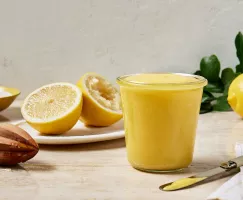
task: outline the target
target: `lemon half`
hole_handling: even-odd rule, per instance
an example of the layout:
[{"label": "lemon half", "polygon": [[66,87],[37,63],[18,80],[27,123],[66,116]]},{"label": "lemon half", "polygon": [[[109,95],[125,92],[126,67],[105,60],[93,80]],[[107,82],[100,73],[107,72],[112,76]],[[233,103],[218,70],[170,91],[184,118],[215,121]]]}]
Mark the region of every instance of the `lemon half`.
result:
[{"label": "lemon half", "polygon": [[122,118],[121,101],[119,92],[114,85],[113,85],[101,76],[95,73],[85,73],[80,79],[77,84],[81,90],[83,94],[83,107],[80,119],[84,124],[92,126],[108,126],[116,122]]},{"label": "lemon half", "polygon": [[68,83],[54,83],[52,84],[46,85],[36,90],[27,96],[25,100],[21,109],[21,112],[24,118],[33,128],[37,130],[41,133],[50,134],[60,134],[65,132],[71,129],[75,125],[79,118],[81,113],[82,107],[82,93],[79,88],[75,85]]}]

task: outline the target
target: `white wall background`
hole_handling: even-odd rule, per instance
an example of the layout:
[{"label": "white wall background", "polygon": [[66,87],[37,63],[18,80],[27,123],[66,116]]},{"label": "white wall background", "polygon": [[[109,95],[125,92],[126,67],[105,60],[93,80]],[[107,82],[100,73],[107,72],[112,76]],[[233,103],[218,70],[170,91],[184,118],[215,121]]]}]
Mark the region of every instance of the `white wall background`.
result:
[{"label": "white wall background", "polygon": [[215,53],[220,59],[223,67],[234,66],[238,62],[235,55],[234,38],[238,31],[243,31],[243,1],[237,0],[38,0],[0,0],[0,84],[20,88],[23,98],[30,92],[41,85],[58,81],[69,81],[75,83],[84,72],[94,71],[101,74],[114,81],[116,76],[128,73],[156,71],[185,72],[193,72],[198,68],[201,57]]}]

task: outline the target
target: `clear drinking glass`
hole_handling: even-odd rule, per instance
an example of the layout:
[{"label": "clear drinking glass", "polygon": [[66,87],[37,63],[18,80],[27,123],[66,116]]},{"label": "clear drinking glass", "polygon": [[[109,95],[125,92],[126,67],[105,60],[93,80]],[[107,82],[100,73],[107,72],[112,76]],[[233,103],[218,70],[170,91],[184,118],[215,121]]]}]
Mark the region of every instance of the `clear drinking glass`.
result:
[{"label": "clear drinking glass", "polygon": [[178,170],[187,167],[192,161],[194,148],[195,136],[203,88],[207,83],[206,79],[200,76],[185,74],[178,74],[166,73],[164,74],[138,74],[121,76],[117,78],[117,82],[120,86],[121,95],[124,119],[127,155],[130,163],[133,167],[143,171],[156,172],[161,172]]}]

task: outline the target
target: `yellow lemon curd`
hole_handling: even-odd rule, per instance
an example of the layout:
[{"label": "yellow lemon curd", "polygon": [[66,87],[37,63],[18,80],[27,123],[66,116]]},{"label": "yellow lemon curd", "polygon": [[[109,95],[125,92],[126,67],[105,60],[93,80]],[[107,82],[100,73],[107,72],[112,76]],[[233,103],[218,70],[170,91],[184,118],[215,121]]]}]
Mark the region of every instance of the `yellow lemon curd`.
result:
[{"label": "yellow lemon curd", "polygon": [[201,100],[203,87],[208,82],[204,78],[197,76],[182,74],[137,74],[119,77],[118,82],[121,94],[125,127],[125,134],[128,159],[132,166],[138,169],[148,171],[166,171],[175,170],[187,167],[191,163],[193,154],[195,135]]},{"label": "yellow lemon curd", "polygon": [[171,184],[163,188],[163,190],[168,191],[176,190],[182,188],[186,187],[201,181],[207,178],[208,177],[201,177],[199,178],[184,178],[174,182]]}]

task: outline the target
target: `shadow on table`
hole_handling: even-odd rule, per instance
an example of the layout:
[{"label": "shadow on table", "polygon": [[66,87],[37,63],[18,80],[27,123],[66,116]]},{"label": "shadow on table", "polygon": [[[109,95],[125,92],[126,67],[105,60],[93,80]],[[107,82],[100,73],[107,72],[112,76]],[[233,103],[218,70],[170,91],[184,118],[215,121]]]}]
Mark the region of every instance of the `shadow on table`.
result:
[{"label": "shadow on table", "polygon": [[189,167],[183,170],[186,173],[198,173],[202,172],[207,171],[214,168],[219,166],[221,164],[219,163],[217,164],[213,162],[209,159],[208,160],[204,159],[204,160],[199,159],[195,159]]},{"label": "shadow on table", "polygon": [[216,162],[215,161],[214,157],[213,157],[209,155],[207,156],[206,156],[198,158],[194,158],[193,162],[191,163],[189,167],[184,169],[179,172],[176,173],[178,174],[186,174],[190,173],[191,174],[195,174],[207,171],[214,168],[219,167],[220,163]]},{"label": "shadow on table", "polygon": [[[193,161],[187,168],[181,169],[177,171],[167,172],[162,173],[160,172],[154,174],[158,174],[165,175],[173,177],[174,175],[176,176],[185,174],[185,177],[191,176],[196,174],[199,173],[207,171],[214,168],[219,167],[220,163],[215,163],[215,162],[212,157],[205,157],[201,158],[195,158]],[[142,172],[146,173],[150,173],[148,172],[146,172],[142,171]]]},{"label": "shadow on table", "polygon": [[83,144],[65,145],[39,145],[41,150],[58,151],[97,151],[110,149],[125,148],[125,140],[123,137],[122,139],[118,139],[106,141],[101,142],[87,143]]},{"label": "shadow on table", "polygon": [[30,160],[24,164],[22,164],[22,166],[25,170],[30,171],[52,171],[56,169],[57,168],[53,165],[51,165],[45,162],[41,162],[36,160]]},{"label": "shadow on table", "polygon": [[2,170],[11,171],[52,171],[56,169],[56,167],[45,162],[33,161],[30,160],[25,163],[21,163],[14,166],[0,166],[1,171]]},{"label": "shadow on table", "polygon": [[14,121],[23,119],[20,108],[18,107],[10,107],[0,113],[0,122],[3,122]]},{"label": "shadow on table", "polygon": [[0,124],[2,122],[6,122],[11,121],[9,119],[1,115],[0,116]]}]

